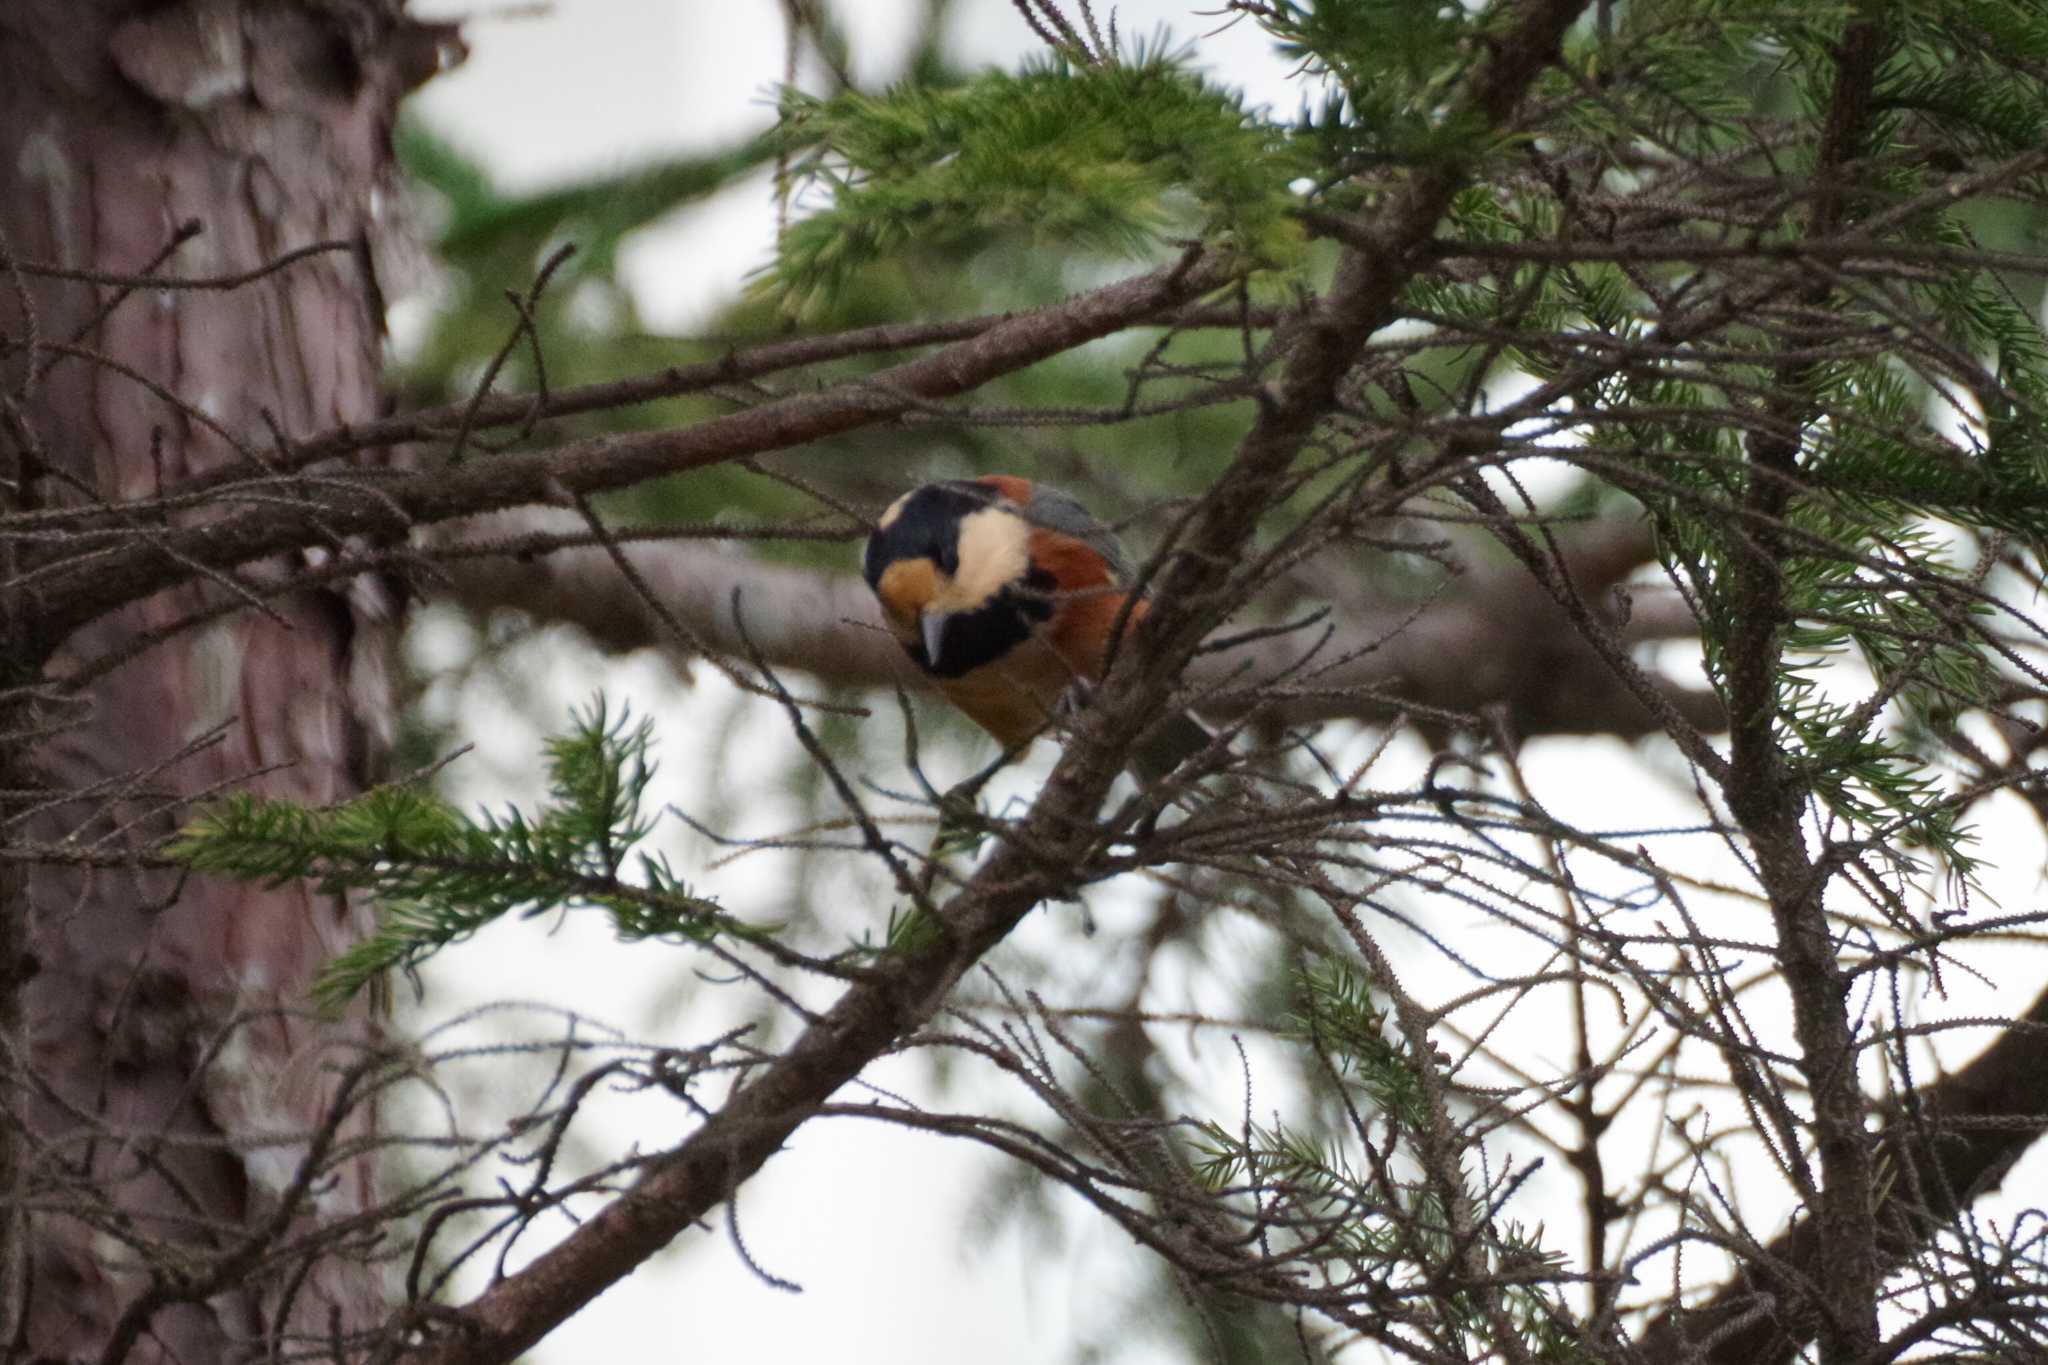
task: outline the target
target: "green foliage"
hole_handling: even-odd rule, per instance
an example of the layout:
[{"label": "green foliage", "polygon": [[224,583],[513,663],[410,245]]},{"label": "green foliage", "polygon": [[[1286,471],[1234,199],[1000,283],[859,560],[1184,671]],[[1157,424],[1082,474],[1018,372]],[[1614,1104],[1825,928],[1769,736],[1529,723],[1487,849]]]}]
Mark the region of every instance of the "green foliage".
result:
[{"label": "green foliage", "polygon": [[[509,286],[524,293],[549,255],[567,244],[576,248],[529,306],[535,332],[505,352],[493,386],[500,392],[607,382],[673,364],[715,359],[730,350],[725,340],[680,340],[649,335],[620,268],[620,252],[635,233],[743,183],[775,154],[771,141],[753,138],[697,156],[671,158],[528,194],[505,194],[459,148],[413,119],[401,122],[396,150],[433,209],[437,227],[434,246],[445,293],[422,336],[406,351],[394,373],[409,405],[464,404],[521,322],[504,295]],[[709,505],[729,519],[780,520],[809,509],[789,489],[722,467],[697,475],[682,492],[674,481],[659,481],[607,501],[650,519],[702,520]],[[696,394],[554,420],[539,435],[546,440],[680,426],[729,410],[711,395]],[[724,331],[740,336],[766,333],[774,319],[736,317]],[[499,441],[486,437],[471,442],[471,454],[498,449]],[[816,554],[815,547],[803,546],[791,555]]]},{"label": "green foliage", "polygon": [[[1751,458],[1759,443],[1796,443],[1779,569],[1784,611],[1772,702],[1775,737],[1787,764],[1822,811],[1868,833],[1882,855],[1910,869],[1906,847],[1932,848],[1958,873],[1976,867],[1949,789],[1930,775],[1928,737],[1988,700],[2017,670],[1980,586],[1991,535],[2048,546],[2048,363],[2044,363],[2039,281],[1966,264],[1987,232],[2012,232],[1985,201],[1941,188],[1983,158],[2033,153],[2048,115],[2048,30],[2036,7],[1958,2],[1883,11],[1888,20],[1847,192],[1831,208],[1842,228],[1909,252],[1950,253],[1953,265],[1898,273],[1868,288],[1850,271],[1754,298],[1761,325],[1731,324],[1669,341],[1672,299],[1741,288],[1741,275],[1685,258],[1686,235],[1673,231],[1668,259],[1501,262],[1477,277],[1423,276],[1408,290],[1411,307],[1453,339],[1468,329],[1511,331],[1516,339],[1483,356],[1542,380],[1561,381],[1631,347],[1644,355],[1572,392],[1586,464],[1652,512],[1667,562],[1697,605],[1708,674],[1727,695],[1729,638],[1750,609],[1735,565],[1764,531],[1747,509],[1762,479]],[[1612,168],[1607,184],[1663,206],[1696,242],[1795,247],[1815,229],[1815,209],[1761,215],[1732,236],[1709,203],[1715,183],[1767,186],[1815,172],[1819,128],[1841,77],[1839,43],[1858,7],[1671,1],[1617,6],[1612,33],[1572,46],[1583,80],[1560,90],[1564,128],[1544,156],[1596,155]],[[1455,200],[1445,234],[1475,247],[1588,242],[1546,180],[1507,176],[1479,182]],[[1844,698],[1843,657],[1855,656],[1873,680],[1860,697]],[[1824,301],[1825,314],[1797,327],[1769,317]],[[1777,356],[1830,345],[1851,354],[1792,363]],[[1976,402],[1976,430],[1957,420]]]},{"label": "green foliage", "polygon": [[1331,90],[1319,114],[1304,110],[1299,129],[1317,136],[1326,162],[1314,172],[1324,185],[1337,183],[1333,171],[1356,169],[1380,162],[1418,162],[1469,151],[1473,134],[1447,115],[1447,104],[1480,48],[1474,42],[1481,19],[1463,6],[1409,3],[1405,0],[1361,0],[1357,3],[1331,4],[1284,0],[1257,10],[1255,18],[1272,36],[1279,52],[1305,74]]},{"label": "green foliage", "polygon": [[[665,353],[636,337],[640,326],[636,306],[618,274],[620,249],[633,234],[740,181],[774,155],[772,145],[757,138],[703,155],[673,158],[530,194],[504,195],[461,149],[410,119],[400,124],[396,148],[407,170],[430,202],[438,225],[434,244],[446,292],[425,335],[404,359],[398,375],[415,403],[459,401],[467,396],[486,360],[497,352],[519,317],[503,297],[508,288],[524,289],[547,258],[566,243],[576,248],[533,305],[538,351],[547,358],[547,381],[555,387],[610,378],[665,362]],[[539,382],[529,345],[509,354],[499,382],[504,388],[532,388]],[[669,408],[671,422],[689,411]],[[591,337],[607,338],[593,354]],[[651,422],[642,412],[634,424]]]},{"label": "green foliage", "polygon": [[633,851],[653,828],[642,802],[653,773],[651,723],[634,724],[622,710],[614,721],[602,697],[573,718],[573,730],[546,742],[551,801],[543,810],[466,817],[425,787],[411,783],[377,788],[341,805],[318,809],[236,792],[197,817],[166,852],[194,870],[273,884],[308,877],[326,892],[365,891],[375,898],[379,928],[326,966],[312,992],[319,1004],[334,1009],[393,969],[411,972],[427,957],[507,915],[535,916],[559,909],[594,908],[607,912],[621,938],[709,942],[723,935],[759,941],[766,931],[731,920],[712,902],[693,896],[662,854]]},{"label": "green foliage", "polygon": [[[697,337],[648,334],[619,269],[618,250],[633,233],[710,196],[760,184],[749,177],[774,144],[750,141],[701,158],[685,158],[530,195],[504,195],[461,150],[413,122],[401,128],[399,153],[439,209],[436,253],[446,268],[446,293],[425,333],[395,372],[407,405],[463,404],[520,319],[502,295],[507,284],[525,286],[549,252],[568,242],[578,246],[531,308],[549,387],[602,382],[679,363],[717,360],[750,339],[787,339],[791,322],[775,302],[734,282],[732,303]],[[916,256],[874,260],[806,314],[805,326],[819,331],[1034,306],[1070,288],[1072,257],[1061,250],[995,253],[985,232],[951,243],[921,239]],[[912,428],[832,437],[809,447],[811,476],[853,502],[883,505],[919,474],[954,475],[971,466],[1039,474],[1039,442],[1019,444],[1013,431],[934,419]],[[649,521],[779,522],[814,513],[817,505],[789,488],[727,464],[675,479],[657,480],[605,499],[608,509]],[[1242,404],[1220,402],[1104,428],[1071,428],[1063,442],[1097,456],[1139,448],[1162,467],[1177,463],[1190,472],[1211,468],[1242,421]],[[1130,391],[1119,366],[1097,354],[1060,357],[987,387],[977,401],[984,406],[1068,405],[1106,411],[1126,402]],[[703,393],[555,419],[524,439],[534,443],[619,431],[673,428],[731,411],[727,395]],[[1192,369],[1230,357],[1237,338],[1211,332],[1176,340],[1169,356]],[[837,568],[848,559],[843,543],[791,541],[761,544],[764,555]],[[530,392],[538,383],[532,345],[522,339],[505,358],[494,388]],[[878,353],[811,368],[810,383],[860,378],[901,357]],[[1153,339],[1139,336],[1108,344],[1132,364],[1144,355]],[[924,69],[930,82],[949,87],[958,77],[940,67]],[[496,434],[470,443],[473,455],[501,447]],[[1071,471],[1048,476],[1071,484]]]},{"label": "green foliage", "polygon": [[1054,59],[1013,74],[994,70],[956,87],[905,86],[880,97],[851,91],[825,99],[785,92],[782,128],[796,178],[829,190],[830,200],[794,223],[782,242],[775,281],[791,300],[805,305],[843,291],[857,270],[888,256],[1014,236],[1035,244],[1129,256],[1143,254],[1173,236],[1198,236],[1268,264],[1298,261],[1303,239],[1288,217],[1291,180],[1308,170],[1280,131],[1244,110],[1238,97],[1211,85],[1161,49],[1130,61],[1081,66]]}]

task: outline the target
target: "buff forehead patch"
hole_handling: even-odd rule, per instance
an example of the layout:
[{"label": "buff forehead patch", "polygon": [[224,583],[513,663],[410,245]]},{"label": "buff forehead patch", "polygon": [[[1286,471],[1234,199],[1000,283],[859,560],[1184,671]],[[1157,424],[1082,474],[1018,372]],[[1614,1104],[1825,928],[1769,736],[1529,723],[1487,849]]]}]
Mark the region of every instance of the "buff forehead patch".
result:
[{"label": "buff forehead patch", "polygon": [[881,515],[877,523],[877,531],[887,531],[899,520],[906,505],[918,490],[914,490],[898,497]]}]

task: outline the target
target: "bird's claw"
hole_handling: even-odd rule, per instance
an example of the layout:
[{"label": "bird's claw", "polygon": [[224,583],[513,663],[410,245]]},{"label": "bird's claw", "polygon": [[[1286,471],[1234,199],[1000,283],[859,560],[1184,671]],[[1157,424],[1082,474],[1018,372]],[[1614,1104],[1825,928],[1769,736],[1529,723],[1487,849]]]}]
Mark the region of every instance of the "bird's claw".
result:
[{"label": "bird's claw", "polygon": [[1069,722],[1079,715],[1092,701],[1095,688],[1094,683],[1082,678],[1076,678],[1061,692],[1053,708],[1053,718],[1060,722]]}]

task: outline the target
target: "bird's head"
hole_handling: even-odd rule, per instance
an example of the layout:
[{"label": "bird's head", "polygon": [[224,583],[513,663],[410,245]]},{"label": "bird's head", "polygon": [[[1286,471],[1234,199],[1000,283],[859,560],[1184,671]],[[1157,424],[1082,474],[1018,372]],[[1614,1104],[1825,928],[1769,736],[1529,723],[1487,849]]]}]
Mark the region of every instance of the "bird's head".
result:
[{"label": "bird's head", "polygon": [[1051,568],[1033,563],[1034,526],[1027,513],[1032,491],[1029,481],[998,476],[980,480],[926,484],[901,497],[883,513],[865,549],[864,576],[883,608],[892,631],[919,665],[939,677],[956,677],[1006,656],[1052,616],[1059,584]]},{"label": "bird's head", "polygon": [[[927,484],[901,497],[882,514],[866,547],[863,574],[882,606],[889,627],[911,658],[965,714],[1008,746],[1021,746],[1043,730],[1054,706],[1072,694],[1073,683],[1101,679],[1120,631],[1143,618],[1148,604],[1130,595],[1135,574],[1113,531],[1066,493],[1007,475]],[[1210,732],[1186,713],[1175,713],[1140,734],[1131,755],[1132,768],[1146,780],[1158,779],[1210,744]]]}]

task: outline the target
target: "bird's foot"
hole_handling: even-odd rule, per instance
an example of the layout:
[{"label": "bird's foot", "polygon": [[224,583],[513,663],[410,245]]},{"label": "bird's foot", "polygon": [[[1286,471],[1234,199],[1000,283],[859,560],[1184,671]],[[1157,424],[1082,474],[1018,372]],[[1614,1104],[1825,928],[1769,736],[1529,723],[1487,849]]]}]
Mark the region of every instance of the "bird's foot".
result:
[{"label": "bird's foot", "polygon": [[1061,726],[1069,723],[1083,711],[1092,701],[1095,684],[1084,678],[1075,678],[1062,691],[1052,707],[1052,719]]}]

